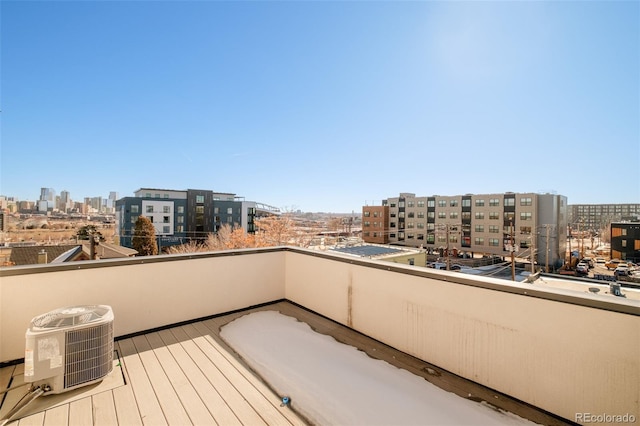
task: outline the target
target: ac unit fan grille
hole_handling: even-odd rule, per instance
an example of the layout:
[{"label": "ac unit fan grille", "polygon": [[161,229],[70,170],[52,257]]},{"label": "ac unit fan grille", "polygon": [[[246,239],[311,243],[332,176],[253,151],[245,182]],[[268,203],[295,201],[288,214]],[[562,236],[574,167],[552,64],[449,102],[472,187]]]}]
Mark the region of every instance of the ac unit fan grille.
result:
[{"label": "ac unit fan grille", "polygon": [[67,331],[65,335],[66,354],[65,359],[64,389],[69,388],[101,378],[107,375],[111,370],[113,366],[113,322],[103,324],[88,328]]}]

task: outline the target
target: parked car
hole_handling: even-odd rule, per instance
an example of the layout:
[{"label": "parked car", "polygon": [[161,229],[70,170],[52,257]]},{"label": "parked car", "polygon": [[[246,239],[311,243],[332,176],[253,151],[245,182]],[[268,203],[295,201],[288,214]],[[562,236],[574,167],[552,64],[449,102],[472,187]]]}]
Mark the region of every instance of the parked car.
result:
[{"label": "parked car", "polygon": [[593,268],[594,267],[594,263],[593,259],[589,258],[590,257],[586,257],[582,259],[581,262],[587,264],[587,265],[589,268]]},{"label": "parked car", "polygon": [[589,271],[589,268],[587,264],[582,262],[576,266],[576,271],[578,275],[587,275]]},{"label": "parked car", "polygon": [[595,262],[598,264],[602,264],[606,263],[606,260],[604,258],[600,257],[596,257]]},{"label": "parked car", "polygon": [[613,259],[605,263],[605,266],[608,270],[615,269],[621,261],[618,259]]},{"label": "parked car", "polygon": [[631,272],[628,267],[624,266],[618,266],[614,271],[614,275],[615,277],[626,276],[631,276]]}]

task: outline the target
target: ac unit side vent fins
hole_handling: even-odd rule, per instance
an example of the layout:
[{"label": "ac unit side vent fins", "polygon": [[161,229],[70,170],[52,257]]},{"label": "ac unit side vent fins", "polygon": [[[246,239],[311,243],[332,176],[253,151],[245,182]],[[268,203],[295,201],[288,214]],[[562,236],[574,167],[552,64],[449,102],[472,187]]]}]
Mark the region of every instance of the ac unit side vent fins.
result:
[{"label": "ac unit side vent fins", "polygon": [[71,388],[103,377],[110,373],[113,367],[113,323],[111,322],[92,327],[66,331],[65,336],[65,363],[64,388]]}]

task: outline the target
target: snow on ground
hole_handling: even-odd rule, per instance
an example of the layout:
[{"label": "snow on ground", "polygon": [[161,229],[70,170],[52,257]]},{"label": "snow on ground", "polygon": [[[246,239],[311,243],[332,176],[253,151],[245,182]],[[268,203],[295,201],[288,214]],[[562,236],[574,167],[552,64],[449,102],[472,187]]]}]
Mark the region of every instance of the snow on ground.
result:
[{"label": "snow on ground", "polygon": [[535,424],[514,414],[498,411],[488,405],[465,399],[439,388],[420,377],[382,361],[373,359],[354,347],[340,343],[331,337],[317,333],[304,323],[274,311],[260,311],[243,316],[224,326],[220,334],[227,343],[282,396],[288,396],[293,407],[316,425],[462,425]]}]

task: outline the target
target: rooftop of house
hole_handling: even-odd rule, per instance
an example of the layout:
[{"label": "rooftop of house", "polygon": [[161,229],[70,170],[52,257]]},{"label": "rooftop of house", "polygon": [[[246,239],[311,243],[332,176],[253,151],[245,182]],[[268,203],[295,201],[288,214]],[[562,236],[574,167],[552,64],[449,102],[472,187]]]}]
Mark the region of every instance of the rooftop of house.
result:
[{"label": "rooftop of house", "polygon": [[[114,372],[100,384],[38,399],[18,424],[298,424],[315,423],[296,409],[296,395],[292,395],[291,404],[282,406],[282,390],[252,367],[220,335],[221,326],[256,310],[275,310],[308,324],[313,330],[359,349],[370,357],[386,361],[466,399],[487,404],[541,424],[561,424],[576,420],[576,413],[639,413],[640,367],[636,361],[640,338],[640,301],[566,289],[557,289],[397,264],[371,259],[285,247],[178,255],[172,255],[0,268],[0,389],[20,385],[24,369],[25,329],[35,316],[63,306],[106,304],[113,307],[117,357]],[[2,403],[2,415],[24,395],[24,387],[8,391]]]},{"label": "rooftop of house", "polygon": [[[492,424],[516,424],[513,419],[519,417],[539,424],[554,425],[566,424],[562,419],[503,394],[477,384],[410,356],[287,301],[273,303],[117,340],[115,346],[114,369],[102,382],[60,394],[41,396],[28,405],[10,425],[37,424],[43,425],[80,424],[140,425],[145,424],[203,424],[285,425],[318,424],[317,419],[304,416],[310,411],[300,406],[303,397],[295,391],[295,377],[284,377],[290,384],[290,404],[282,405],[284,394],[278,392],[221,337],[220,329],[233,321],[251,313],[273,311],[295,318],[320,333],[332,337],[337,341],[354,347],[372,359],[379,360],[404,370],[435,385],[447,394],[457,395],[462,404],[476,405],[485,416],[492,415],[487,403],[496,410]],[[24,383],[24,363],[0,368],[0,389],[13,387],[0,407],[0,420],[27,392],[27,386],[18,387]],[[420,424],[441,424],[443,412],[433,412],[433,419],[424,418]],[[364,417],[363,408],[351,406],[354,415]],[[380,389],[389,393],[389,400],[397,389]],[[452,410],[449,414],[451,419],[461,418]],[[348,406],[348,398],[343,396],[340,401]]]}]

